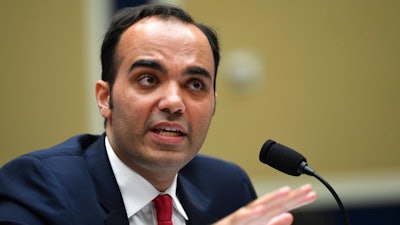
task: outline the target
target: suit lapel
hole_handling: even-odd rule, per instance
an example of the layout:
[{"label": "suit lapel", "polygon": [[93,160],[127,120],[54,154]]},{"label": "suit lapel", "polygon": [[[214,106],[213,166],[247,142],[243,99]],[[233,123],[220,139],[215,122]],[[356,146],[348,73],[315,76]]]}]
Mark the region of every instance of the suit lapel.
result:
[{"label": "suit lapel", "polygon": [[[106,225],[129,225],[123,200],[106,152],[104,140],[106,135],[102,134],[85,152],[84,155],[93,184],[96,190],[99,203],[105,211],[106,217],[104,221]],[[177,189],[177,194],[189,218],[188,225],[198,225],[211,224],[217,221],[217,218],[208,212],[210,202],[208,198],[193,185],[183,174],[179,174]]]},{"label": "suit lapel", "polygon": [[209,203],[209,199],[205,196],[194,186],[193,186],[191,182],[181,174],[179,174],[178,180],[177,193],[178,197],[182,204],[188,216],[189,220],[187,224],[190,225],[201,225],[214,223],[218,219],[208,213]]},{"label": "suit lapel", "polygon": [[117,183],[107,156],[104,140],[105,140],[105,135],[103,134],[87,149],[84,156],[86,160],[91,178],[97,193],[99,203],[103,208],[106,212],[107,216],[105,220],[105,224],[110,225],[129,225],[122,197]]}]

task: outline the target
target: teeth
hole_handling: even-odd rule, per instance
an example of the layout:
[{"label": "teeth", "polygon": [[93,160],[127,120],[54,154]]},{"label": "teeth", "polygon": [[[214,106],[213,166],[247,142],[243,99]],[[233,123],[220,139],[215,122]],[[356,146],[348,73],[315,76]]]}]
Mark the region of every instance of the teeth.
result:
[{"label": "teeth", "polygon": [[165,131],[160,131],[159,134],[163,136],[171,136],[169,137],[177,136],[181,136],[181,134],[177,132]]},{"label": "teeth", "polygon": [[175,129],[164,128],[163,130],[166,131],[173,132],[177,132],[177,130]]},{"label": "teeth", "polygon": [[166,136],[171,136],[169,137],[177,136],[181,136],[183,135],[182,132],[177,129],[171,128],[161,128],[156,131],[156,132],[161,135]]}]

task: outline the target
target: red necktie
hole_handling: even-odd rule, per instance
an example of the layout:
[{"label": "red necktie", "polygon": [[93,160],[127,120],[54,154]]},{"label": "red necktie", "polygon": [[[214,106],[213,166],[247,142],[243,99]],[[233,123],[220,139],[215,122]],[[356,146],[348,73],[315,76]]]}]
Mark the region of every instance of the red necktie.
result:
[{"label": "red necktie", "polygon": [[166,195],[160,195],[156,197],[153,201],[154,202],[157,214],[157,217],[158,225],[173,225],[172,220],[172,200],[171,196],[164,194]]}]

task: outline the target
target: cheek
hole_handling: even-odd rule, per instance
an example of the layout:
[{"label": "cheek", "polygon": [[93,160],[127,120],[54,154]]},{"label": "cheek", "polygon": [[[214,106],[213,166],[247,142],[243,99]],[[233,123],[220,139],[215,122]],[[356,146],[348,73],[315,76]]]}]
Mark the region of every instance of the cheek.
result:
[{"label": "cheek", "polygon": [[147,105],[145,101],[143,101],[144,97],[138,97],[129,93],[122,92],[113,94],[113,108],[112,112],[114,120],[118,120],[122,123],[128,124],[132,125],[132,122],[137,122],[143,117],[147,114]]},{"label": "cheek", "polygon": [[205,137],[206,135],[212,119],[214,111],[214,103],[213,103],[206,106],[202,106],[195,108],[196,113],[195,111],[193,114],[193,118],[192,122],[193,126],[195,126],[198,133],[197,135]]},{"label": "cheek", "polygon": [[118,107],[126,110],[130,110],[132,113],[135,112],[141,112],[140,108],[143,108],[149,100],[148,96],[144,96],[139,94],[130,84],[129,86],[129,81],[125,81],[125,84],[119,86],[118,91],[116,89],[113,93],[113,100],[114,106],[118,106]]}]

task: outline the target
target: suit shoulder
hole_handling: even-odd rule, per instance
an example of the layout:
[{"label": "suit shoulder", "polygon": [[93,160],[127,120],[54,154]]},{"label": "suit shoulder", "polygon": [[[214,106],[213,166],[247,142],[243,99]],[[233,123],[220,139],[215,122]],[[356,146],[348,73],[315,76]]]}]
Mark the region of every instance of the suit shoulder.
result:
[{"label": "suit shoulder", "polygon": [[62,172],[63,171],[68,172],[64,169],[67,167],[73,167],[82,162],[84,152],[88,147],[92,143],[99,138],[98,136],[88,135],[79,135],[71,138],[59,144],[49,148],[35,151],[25,154],[14,159],[8,162],[0,168],[0,176],[3,176],[7,174],[12,174],[18,171],[23,171],[32,172],[37,170],[33,168],[42,168],[46,167],[48,169]]},{"label": "suit shoulder", "polygon": [[190,169],[200,169],[204,171],[206,167],[207,169],[208,170],[215,169],[219,171],[224,171],[230,170],[243,171],[241,167],[236,164],[232,162],[206,155],[198,154],[192,161],[188,163],[185,168]]},{"label": "suit shoulder", "polygon": [[66,166],[71,166],[77,162],[81,160],[83,152],[96,140],[100,137],[99,136],[93,135],[77,135],[61,143],[49,148],[35,151],[25,154],[14,159],[4,165],[0,169],[0,174],[7,173],[11,171],[21,171],[21,169],[26,167],[32,169],[26,169],[27,172],[36,171],[32,168],[41,166],[45,166],[52,170],[57,168],[61,171]]},{"label": "suit shoulder", "polygon": [[[235,163],[212,157],[203,155],[197,155],[194,159],[185,166],[179,173],[181,182],[186,184],[186,188],[189,186],[197,192],[203,193],[201,195],[210,201],[210,211],[224,211],[223,215],[226,215],[243,206],[253,200],[257,197],[253,186],[250,179],[244,170]],[[232,196],[236,196],[233,200]]]},{"label": "suit shoulder", "polygon": [[83,151],[100,137],[97,135],[84,134],[80,135],[74,136],[56,145],[49,148],[39,150],[28,153],[23,156],[28,156],[40,159],[57,156],[73,156],[82,154]]},{"label": "suit shoulder", "polygon": [[[50,148],[29,153],[19,157],[4,165],[0,170],[0,221],[18,221],[18,224],[99,224],[97,223],[76,223],[75,220],[84,219],[79,213],[89,219],[94,219],[99,218],[101,214],[96,217],[86,217],[85,212],[95,213],[102,212],[96,205],[97,201],[96,191],[91,179],[84,154],[86,150],[93,149],[98,150],[99,145],[105,145],[101,142],[96,142],[96,139],[100,141],[98,136],[84,135],[80,135],[71,138],[62,143]],[[75,213],[78,216],[70,216]]]},{"label": "suit shoulder", "polygon": [[198,154],[195,158],[184,167],[179,173],[187,177],[201,178],[201,180],[207,180],[207,182],[211,182],[214,180],[217,182],[225,181],[230,182],[230,181],[237,182],[246,182],[251,183],[249,178],[247,174],[241,167],[236,164],[232,162],[209,156]]}]

